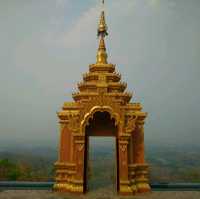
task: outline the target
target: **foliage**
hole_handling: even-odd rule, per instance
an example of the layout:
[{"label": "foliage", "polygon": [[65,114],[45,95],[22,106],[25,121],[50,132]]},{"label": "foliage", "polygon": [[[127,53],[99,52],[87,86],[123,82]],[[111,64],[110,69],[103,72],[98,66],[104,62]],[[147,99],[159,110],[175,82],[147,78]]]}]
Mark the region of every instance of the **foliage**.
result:
[{"label": "foliage", "polygon": [[[162,146],[158,147],[146,147],[146,157],[147,161],[150,165],[150,178],[151,182],[196,182],[200,183],[200,157],[199,150],[195,148],[191,148],[165,147]],[[55,171],[53,165],[57,158],[56,150],[51,150],[39,149],[35,151],[31,150],[31,151],[24,150],[21,152],[16,150],[4,152],[0,152],[0,180],[10,180],[33,181],[48,181],[53,180]],[[116,165],[114,153],[114,149],[99,147],[101,148],[94,148],[94,150],[90,152],[90,159],[88,165],[89,166],[88,173],[89,180],[92,184],[96,183],[96,184],[100,183],[106,185],[114,182],[116,177]]]},{"label": "foliage", "polygon": [[16,165],[8,160],[9,159],[4,159],[0,160],[0,178],[4,180],[16,180],[20,174],[18,169]]}]

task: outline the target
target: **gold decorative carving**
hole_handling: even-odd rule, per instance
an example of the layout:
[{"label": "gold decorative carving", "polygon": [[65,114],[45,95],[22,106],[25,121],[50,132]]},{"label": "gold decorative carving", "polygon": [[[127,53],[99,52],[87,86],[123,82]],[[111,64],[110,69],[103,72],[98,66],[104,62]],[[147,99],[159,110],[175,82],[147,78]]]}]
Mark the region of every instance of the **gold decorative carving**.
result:
[{"label": "gold decorative carving", "polygon": [[[119,168],[117,186],[120,194],[133,194],[137,192],[144,192],[148,190],[149,183],[148,182],[147,169],[145,165],[135,165],[135,163],[144,163],[144,141],[143,126],[147,113],[142,112],[142,107],[140,103],[130,103],[133,94],[125,91],[128,84],[121,82],[121,75],[115,72],[115,65],[107,63],[107,55],[105,41],[105,37],[107,34],[107,27],[106,25],[104,11],[102,11],[98,29],[99,43],[99,47],[97,53],[97,58],[96,63],[89,66],[89,72],[83,75],[83,80],[78,85],[78,92],[71,94],[75,102],[65,102],[62,108],[62,110],[57,113],[59,119],[61,136],[60,145],[60,153],[64,154],[62,160],[61,157],[55,165],[56,173],[54,188],[54,190],[64,192],[74,192],[83,193],[85,184],[85,170],[84,165],[88,158],[84,156],[88,156],[83,152],[88,150],[87,142],[88,136],[85,132],[86,127],[96,112],[105,112],[109,113],[111,119],[115,120],[115,126],[112,125],[112,129],[106,129],[102,134],[108,131],[115,132],[117,143],[117,150],[120,150],[117,154],[119,161],[117,167]],[[137,128],[139,136],[135,136],[135,141],[130,133],[137,132],[136,129]],[[62,132],[66,126],[66,131],[64,132],[71,134],[68,136],[63,136]],[[138,159],[130,158],[130,155],[132,155],[139,158]],[[119,170],[123,167],[124,171]],[[109,124],[105,125],[105,129]],[[99,130],[101,134],[101,128]],[[94,130],[99,124],[98,123]]]},{"label": "gold decorative carving", "polygon": [[91,96],[88,102],[87,102],[81,112],[81,116],[88,112],[95,106],[108,106],[113,107],[111,108],[115,111],[114,112],[120,113],[121,110],[119,109],[121,108],[119,104],[116,102],[115,98],[114,98],[103,93],[99,93],[99,95],[92,97]]},{"label": "gold decorative carving", "polygon": [[135,115],[129,115],[131,116],[127,116],[126,121],[126,125],[125,129],[127,133],[130,133],[134,131],[136,124],[137,116]]},{"label": "gold decorative carving", "polygon": [[120,144],[120,149],[123,153],[124,152],[127,150],[127,144]]},{"label": "gold decorative carving", "polygon": [[75,116],[71,116],[69,119],[69,128],[74,132],[78,132],[80,128],[80,120],[79,115],[73,115]]},{"label": "gold decorative carving", "polygon": [[94,106],[89,112],[85,114],[84,118],[81,122],[81,134],[84,134],[85,129],[86,125],[90,124],[89,123],[89,119],[93,119],[93,116],[95,112],[100,111],[98,112],[103,112],[105,111],[109,113],[110,113],[112,119],[113,117],[115,120],[115,125],[120,125],[120,117],[118,113],[114,112],[112,108],[109,106]]},{"label": "gold decorative carving", "polygon": [[84,148],[84,144],[79,144],[78,147],[78,151],[82,151]]}]

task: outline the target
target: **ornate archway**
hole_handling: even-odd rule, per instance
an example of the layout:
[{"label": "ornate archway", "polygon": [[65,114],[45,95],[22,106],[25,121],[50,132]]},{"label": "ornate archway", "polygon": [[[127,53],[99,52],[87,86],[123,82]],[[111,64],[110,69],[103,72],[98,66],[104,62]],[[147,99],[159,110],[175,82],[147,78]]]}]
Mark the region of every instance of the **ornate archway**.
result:
[{"label": "ornate archway", "polygon": [[[121,75],[115,72],[115,65],[107,63],[107,56],[104,38],[107,34],[107,27],[105,21],[104,11],[102,11],[98,31],[98,36],[100,37],[96,63],[89,66],[89,72],[83,75],[83,82],[79,83],[78,86],[79,92],[72,94],[74,102],[65,102],[61,111],[57,113],[59,118],[60,126],[60,141],[58,161],[55,163],[56,175],[54,187],[54,191],[59,191],[80,193],[84,193],[86,184],[85,173],[85,164],[87,148],[87,132],[94,131],[100,135],[105,135],[111,133],[105,131],[111,123],[111,129],[115,131],[113,125],[117,128],[117,151],[118,167],[117,174],[118,178],[117,182],[118,186],[118,192],[121,194],[132,194],[151,191],[148,180],[148,166],[145,162],[144,155],[144,121],[147,115],[148,114],[142,111],[142,107],[140,103],[131,103],[132,94],[125,92],[127,84],[121,81]],[[94,122],[92,128],[89,124],[96,116],[96,112],[101,114],[108,113],[110,116],[110,121],[106,124],[103,122],[100,124]],[[101,129],[103,124],[104,131]]]},{"label": "ornate archway", "polygon": [[109,113],[109,114],[112,120],[113,118],[115,122],[115,126],[119,126],[120,124],[120,118],[118,113],[114,112],[112,108],[109,106],[101,106],[97,105],[97,106],[92,107],[90,111],[89,112],[85,114],[84,118],[81,123],[81,133],[84,134],[85,134],[85,129],[88,124],[89,124],[89,120],[92,119],[93,119],[95,113],[100,112],[105,112]]},{"label": "ornate archway", "polygon": [[118,167],[118,149],[117,145],[118,131],[118,127],[115,121],[115,118],[112,118],[109,112],[103,111],[103,108],[102,111],[98,111],[94,113],[92,117],[90,117],[88,124],[85,128],[85,145],[84,164],[84,192],[85,194],[88,190],[88,175],[89,149],[90,148],[89,143],[89,139],[91,136],[100,137],[114,137],[116,146],[115,147],[115,155],[116,155],[115,159],[116,165],[116,169],[115,173],[117,178],[115,183],[116,185],[116,190],[118,191],[119,186],[118,177],[118,171],[117,173]]},{"label": "ornate archway", "polygon": [[[118,171],[117,175],[118,177],[118,192],[121,194],[133,194],[139,192],[146,192],[151,190],[148,181],[148,166],[145,162],[144,157],[144,131],[143,126],[146,113],[141,112],[141,105],[137,103],[122,105],[118,105],[119,102],[106,94],[101,94],[91,98],[81,106],[81,103],[64,103],[63,110],[58,113],[60,120],[61,129],[60,127],[61,136],[60,143],[59,160],[55,163],[56,169],[56,182],[53,188],[58,191],[64,191],[84,193],[86,190],[85,183],[86,185],[85,176],[85,164],[87,147],[87,143],[86,139],[87,135],[87,127],[90,123],[90,120],[94,119],[95,113],[101,113],[108,112],[111,119],[109,120],[113,122],[113,125],[117,127],[117,147]],[[98,129],[98,124],[97,126],[98,134],[99,136],[102,129]],[[102,134],[103,135],[107,134],[105,130]]]}]

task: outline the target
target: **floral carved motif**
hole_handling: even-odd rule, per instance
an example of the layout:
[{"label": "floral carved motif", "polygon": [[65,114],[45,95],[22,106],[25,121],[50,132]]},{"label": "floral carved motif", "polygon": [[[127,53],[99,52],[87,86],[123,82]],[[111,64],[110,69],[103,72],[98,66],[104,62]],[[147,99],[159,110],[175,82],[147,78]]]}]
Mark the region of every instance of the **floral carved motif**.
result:
[{"label": "floral carved motif", "polygon": [[82,151],[84,148],[84,144],[79,144],[78,147],[78,151]]},{"label": "floral carved motif", "polygon": [[120,150],[123,152],[125,152],[127,149],[127,145],[125,144],[121,144],[120,146]]},{"label": "floral carved motif", "polygon": [[136,126],[136,122],[137,116],[133,115],[129,116],[128,116],[126,121],[126,125],[125,128],[127,133],[130,133],[134,131]]},{"label": "floral carved motif", "polygon": [[75,116],[71,116],[69,119],[69,124],[68,125],[70,129],[74,132],[78,132],[80,129],[80,120],[79,115],[73,115]]},{"label": "floral carved motif", "polygon": [[92,97],[90,97],[89,101],[86,103],[84,105],[81,111],[81,117],[83,120],[84,115],[88,113],[94,106],[99,106],[103,107],[104,106],[108,106],[112,108],[114,112],[120,114],[118,115],[122,115],[123,114],[123,110],[122,110],[120,105],[117,103],[115,99],[109,96],[105,95],[102,93],[100,93],[100,95]]}]

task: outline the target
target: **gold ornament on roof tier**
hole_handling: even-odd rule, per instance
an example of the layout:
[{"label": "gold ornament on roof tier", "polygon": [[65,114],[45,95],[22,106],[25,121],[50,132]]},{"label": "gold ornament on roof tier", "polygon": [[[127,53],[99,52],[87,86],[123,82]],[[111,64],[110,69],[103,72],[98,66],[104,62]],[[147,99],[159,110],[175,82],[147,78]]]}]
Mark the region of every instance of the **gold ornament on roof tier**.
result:
[{"label": "gold ornament on roof tier", "polygon": [[[97,52],[96,63],[89,66],[89,71],[83,75],[83,81],[78,84],[78,92],[71,94],[75,102],[64,102],[62,110],[57,113],[60,124],[60,141],[58,161],[55,164],[56,175],[55,179],[54,190],[60,192],[67,192],[84,193],[88,191],[87,182],[88,148],[88,138],[91,132],[88,129],[92,128],[93,135],[98,136],[112,136],[116,137],[117,170],[116,187],[119,194],[128,195],[144,192],[149,192],[150,188],[148,178],[148,166],[145,161],[144,156],[144,121],[148,114],[142,111],[142,107],[140,103],[129,103],[132,97],[132,93],[126,92],[127,84],[121,81],[121,75],[115,72],[115,65],[108,63],[105,41],[105,38],[108,34],[104,10],[101,14],[97,32],[99,39],[99,46]],[[105,116],[101,125],[97,122],[98,114]],[[110,125],[103,126],[107,121]],[[105,119],[107,114],[111,119]]]},{"label": "gold ornament on roof tier", "polygon": [[100,20],[98,28],[97,35],[100,36],[100,35],[104,37],[108,35],[106,22],[105,21],[105,14],[103,10],[101,13],[101,15]]}]

